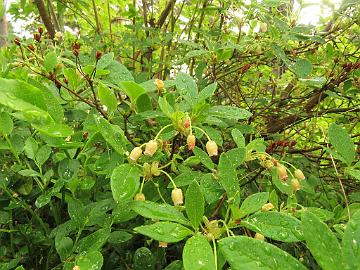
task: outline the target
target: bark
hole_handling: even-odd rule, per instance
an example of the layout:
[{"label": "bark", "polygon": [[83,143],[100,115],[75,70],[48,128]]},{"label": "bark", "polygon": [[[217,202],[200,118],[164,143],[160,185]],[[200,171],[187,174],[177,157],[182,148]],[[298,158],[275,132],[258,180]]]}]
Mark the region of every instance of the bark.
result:
[{"label": "bark", "polygon": [[0,47],[4,46],[7,42],[8,28],[8,26],[6,18],[5,8],[5,4],[3,0],[0,0]]},{"label": "bark", "polygon": [[41,18],[48,32],[51,39],[53,39],[55,36],[55,29],[52,21],[50,16],[49,15],[44,3],[43,0],[35,0],[35,3],[39,12]]}]

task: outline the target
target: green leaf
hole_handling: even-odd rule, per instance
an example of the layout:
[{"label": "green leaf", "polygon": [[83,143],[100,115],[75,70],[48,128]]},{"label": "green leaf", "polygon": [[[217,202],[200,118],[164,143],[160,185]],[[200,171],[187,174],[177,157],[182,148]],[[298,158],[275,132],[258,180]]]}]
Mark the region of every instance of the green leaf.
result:
[{"label": "green leaf", "polygon": [[110,114],[112,114],[115,110],[117,106],[118,102],[114,93],[109,87],[102,83],[99,83],[98,88],[98,94],[99,98],[102,103],[102,104],[106,106]]},{"label": "green leaf", "polygon": [[51,119],[50,115],[47,113],[47,109],[46,102],[41,90],[25,82],[17,80],[0,78],[0,104],[7,106],[15,110],[23,112],[38,112],[39,114],[37,115],[39,119]]},{"label": "green leaf", "polygon": [[209,173],[202,176],[200,181],[201,187],[203,191],[203,194],[207,203],[211,204],[219,201],[224,192],[224,191],[220,184],[216,181],[211,173]]},{"label": "green leaf", "polygon": [[272,239],[284,242],[295,242],[303,240],[302,230],[300,221],[292,216],[288,214],[272,211],[274,212],[260,212],[250,216],[241,222],[241,225],[249,229],[262,234]]},{"label": "green leaf", "polygon": [[28,137],[25,142],[24,151],[27,157],[33,160],[35,160],[35,154],[36,154],[38,150],[38,146],[37,142],[34,138],[30,137]]},{"label": "green leaf", "polygon": [[295,72],[296,75],[300,78],[306,78],[311,73],[312,69],[312,65],[308,60],[304,59],[299,59],[294,64],[290,66],[290,69]]},{"label": "green leaf", "polygon": [[7,136],[11,134],[12,131],[14,126],[13,127],[13,122],[9,114],[5,112],[1,112],[0,115],[0,134]]},{"label": "green leaf", "polygon": [[120,86],[122,91],[129,97],[131,101],[135,104],[138,97],[145,93],[145,89],[140,85],[132,81],[124,81],[118,84]]},{"label": "green leaf", "polygon": [[158,104],[160,109],[164,114],[170,118],[171,118],[173,113],[174,113],[174,109],[173,108],[169,103],[166,98],[167,97],[159,97],[158,100]]},{"label": "green leaf", "polygon": [[146,93],[139,96],[136,101],[136,108],[138,113],[144,112],[147,111],[151,111],[152,109],[152,105],[151,100],[148,94]]},{"label": "green leaf", "polygon": [[120,86],[120,83],[124,81],[133,81],[134,79],[130,72],[125,66],[118,62],[119,61],[113,60],[107,67],[107,68],[110,72],[104,79],[115,85]]},{"label": "green leaf", "polygon": [[354,144],[346,130],[334,123],[330,125],[328,132],[329,140],[332,145],[335,149],[345,160],[348,164],[350,164],[354,161],[356,153],[355,152],[355,148]]},{"label": "green leaf", "polygon": [[104,139],[115,151],[121,155],[124,154],[124,147],[126,146],[127,142],[124,133],[119,126],[110,124],[108,121],[101,117],[94,116],[95,121],[97,125],[98,130]]},{"label": "green leaf", "polygon": [[196,84],[193,78],[189,75],[185,73],[179,72],[181,73],[178,73],[175,79],[175,82],[176,88],[180,95],[184,97],[184,98],[189,104],[193,106],[196,102],[198,91],[197,85]]},{"label": "green leaf", "polygon": [[343,236],[342,243],[342,250],[343,254],[344,262],[348,267],[347,269],[360,269],[360,211],[358,210],[352,217],[350,221],[347,223],[345,231]]},{"label": "green leaf", "polygon": [[46,145],[42,145],[38,151],[37,150],[36,156],[35,158],[39,166],[42,166],[50,156],[51,152],[51,147],[50,147]]},{"label": "green leaf", "polygon": [[108,240],[109,243],[115,245],[121,244],[128,241],[133,238],[132,234],[128,233],[124,231],[113,231],[110,236]]},{"label": "green leaf", "polygon": [[111,53],[104,54],[97,63],[96,68],[100,70],[107,68],[113,61],[114,55],[114,53],[113,52],[109,52]]},{"label": "green leaf", "polygon": [[302,225],[305,241],[306,239],[307,246],[319,265],[325,270],[334,270],[343,269],[342,256],[341,257],[342,252],[338,241],[334,233],[329,229],[327,225],[320,220],[317,216],[309,212],[304,212],[302,219]]},{"label": "green leaf", "polygon": [[196,146],[193,150],[193,152],[195,155],[195,156],[199,157],[200,160],[203,165],[210,170],[212,170],[214,169],[214,165],[211,159],[206,152],[197,147]]},{"label": "green leaf", "polygon": [[266,242],[244,236],[238,236],[234,237],[228,237],[218,241],[220,250],[230,265],[232,270],[261,270],[265,269],[270,270],[306,270],[307,268],[294,258],[284,251],[277,247]]},{"label": "green leaf", "polygon": [[205,100],[213,95],[217,87],[217,83],[216,82],[207,86],[201,90],[198,96],[197,101],[198,103],[204,100]]},{"label": "green leaf", "polygon": [[23,176],[32,177],[39,176],[41,175],[37,172],[31,169],[26,169],[24,170],[20,170],[18,173]]},{"label": "green leaf", "polygon": [[42,125],[34,124],[32,125],[40,132],[48,136],[53,137],[67,137],[72,135],[73,134],[73,130],[68,126],[64,124],[56,123],[51,123]]},{"label": "green leaf", "polygon": [[159,204],[154,202],[148,201],[133,201],[131,204],[131,209],[140,215],[146,217],[146,218],[177,222],[185,225],[189,225],[189,221],[185,218],[183,214],[180,212],[174,207],[168,204]]},{"label": "green leaf", "polygon": [[48,53],[44,56],[44,64],[45,70],[49,72],[54,70],[55,67],[57,63],[57,56],[55,52],[53,51],[52,51]]},{"label": "green leaf", "polygon": [[86,252],[79,254],[76,258],[76,265],[77,265],[82,269],[101,270],[103,263],[103,258],[102,254],[98,251],[94,251],[90,252]]},{"label": "green leaf", "polygon": [[79,86],[81,82],[81,78],[77,72],[72,68],[65,68],[64,70],[64,74],[66,78],[71,89],[74,90]]},{"label": "green leaf", "polygon": [[104,229],[100,229],[93,233],[83,238],[77,243],[75,251],[79,252],[87,252],[99,250],[107,241],[110,236],[110,229],[108,228],[102,228]]},{"label": "green leaf", "polygon": [[240,202],[240,189],[239,182],[237,176],[236,168],[226,153],[222,153],[219,160],[218,170],[219,182],[224,188],[227,193],[227,197],[233,199],[233,203],[236,207]]},{"label": "green leaf", "polygon": [[173,243],[181,241],[183,239],[188,236],[192,234],[192,231],[182,225],[176,223],[166,222],[158,222],[153,224],[141,226],[134,228],[134,231],[147,236],[155,240],[168,243]]},{"label": "green leaf", "polygon": [[269,197],[269,193],[267,192],[259,192],[261,193],[256,193],[251,195],[244,200],[239,210],[239,216],[237,216],[237,218],[241,218],[248,215],[260,210],[263,205],[268,201]]},{"label": "green leaf", "polygon": [[237,129],[233,129],[231,132],[232,137],[238,148],[241,148],[245,147],[245,138],[241,132]]},{"label": "green leaf", "polygon": [[60,237],[62,238],[56,237],[55,240],[55,247],[57,252],[62,260],[65,260],[69,255],[70,257],[72,249],[73,245],[73,242],[71,238],[69,237]]},{"label": "green leaf", "polygon": [[148,248],[144,247],[140,247],[135,251],[133,259],[134,260],[133,269],[136,270],[154,270],[155,268],[155,263],[156,261],[152,253]]},{"label": "green leaf", "polygon": [[140,183],[140,172],[136,167],[129,164],[123,164],[115,168],[111,176],[111,188],[114,200],[118,202],[128,199],[131,199],[136,193],[139,187]]},{"label": "green leaf", "polygon": [[195,229],[197,229],[201,222],[204,214],[204,207],[205,203],[201,188],[200,187],[196,180],[194,180],[189,186],[186,192],[185,201],[185,206],[187,215],[191,222],[191,223]]},{"label": "green leaf", "polygon": [[78,172],[80,167],[80,163],[79,161],[75,159],[70,159],[66,158],[61,161],[60,162],[58,166],[58,173],[60,177],[61,178],[68,181],[69,180],[76,176]]},{"label": "green leaf", "polygon": [[227,106],[219,105],[217,106],[213,106],[208,110],[209,115],[221,118],[229,119],[234,120],[241,120],[248,119],[252,114],[248,111],[244,109],[236,107],[231,106]]},{"label": "green leaf", "polygon": [[185,246],[183,250],[183,262],[185,270],[211,270],[216,269],[214,255],[211,247],[207,239],[203,235],[199,234],[194,236],[187,240]]}]

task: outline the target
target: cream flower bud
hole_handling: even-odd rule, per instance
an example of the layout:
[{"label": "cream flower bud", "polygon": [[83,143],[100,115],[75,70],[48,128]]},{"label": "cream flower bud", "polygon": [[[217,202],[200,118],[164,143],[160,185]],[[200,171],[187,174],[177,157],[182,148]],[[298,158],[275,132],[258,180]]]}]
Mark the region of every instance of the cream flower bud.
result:
[{"label": "cream flower bud", "polygon": [[161,240],[159,243],[159,247],[162,248],[166,248],[168,245],[169,244],[165,242],[161,242]]},{"label": "cream flower bud", "polygon": [[193,150],[195,146],[196,142],[196,138],[193,134],[189,134],[191,135],[188,135],[187,140],[187,145],[189,150]]},{"label": "cream flower bud", "polygon": [[145,195],[142,193],[138,193],[134,196],[134,200],[137,201],[145,201]]},{"label": "cream flower bud", "polygon": [[172,202],[173,200],[174,205],[182,205],[183,203],[183,195],[182,190],[178,188],[174,188],[172,191],[171,196]]},{"label": "cream flower bud", "polygon": [[218,154],[218,149],[217,145],[214,141],[210,140],[206,143],[206,148],[207,152],[210,157],[213,156],[217,156]]},{"label": "cream flower bud", "polygon": [[299,179],[293,178],[291,181],[291,185],[294,192],[298,191],[298,189],[299,191],[301,186],[300,184],[298,180]]},{"label": "cream flower bud", "polygon": [[280,180],[285,181],[287,180],[288,176],[287,172],[286,167],[280,164],[279,163],[276,167],[277,172],[280,179]]},{"label": "cream flower bud", "polygon": [[266,212],[271,210],[274,209],[274,205],[273,204],[269,202],[269,203],[264,204],[261,209],[263,212]]},{"label": "cream flower bud", "polygon": [[295,179],[296,178],[299,180],[304,180],[305,178],[304,174],[303,173],[300,169],[296,169],[294,172]]},{"label": "cream flower bud", "polygon": [[80,266],[76,265],[71,269],[76,270],[80,270]]},{"label": "cream flower bud", "polygon": [[151,140],[147,143],[146,144],[144,154],[149,156],[153,156],[154,154],[157,150],[158,145],[156,141],[155,140]]},{"label": "cream flower bud", "polygon": [[159,79],[155,79],[154,82],[154,83],[158,90],[162,91],[164,89],[165,85],[163,81]]},{"label": "cream flower bud", "polygon": [[142,149],[139,147],[135,147],[131,152],[129,156],[129,157],[132,161],[136,161],[141,157],[142,153]]},{"label": "cream flower bud", "polygon": [[264,235],[260,234],[261,233],[256,233],[254,237],[255,239],[259,240],[264,241],[265,239]]}]

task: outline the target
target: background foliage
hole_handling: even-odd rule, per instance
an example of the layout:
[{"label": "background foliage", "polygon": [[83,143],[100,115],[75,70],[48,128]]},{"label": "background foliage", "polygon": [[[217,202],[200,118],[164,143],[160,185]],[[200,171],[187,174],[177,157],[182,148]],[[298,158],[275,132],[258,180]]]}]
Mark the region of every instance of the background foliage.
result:
[{"label": "background foliage", "polygon": [[[359,2],[355,0],[346,0],[331,16],[316,26],[299,24],[294,1],[169,0],[165,1],[50,1],[14,1],[7,11],[15,19],[27,19],[25,30],[34,34],[32,38],[15,37],[9,30],[7,45],[0,49],[0,269],[229,269],[360,269],[360,207],[359,116],[360,60]],[[196,143],[188,139],[190,135],[196,136]]]}]

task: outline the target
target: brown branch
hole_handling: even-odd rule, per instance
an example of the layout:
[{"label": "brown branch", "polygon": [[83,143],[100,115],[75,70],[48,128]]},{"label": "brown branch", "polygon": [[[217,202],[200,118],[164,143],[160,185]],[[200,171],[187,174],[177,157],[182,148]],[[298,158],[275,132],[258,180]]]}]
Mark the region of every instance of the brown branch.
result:
[{"label": "brown branch", "polygon": [[39,12],[41,18],[49,34],[51,39],[53,39],[55,36],[55,29],[51,19],[47,11],[44,3],[43,0],[35,0],[35,3]]}]

